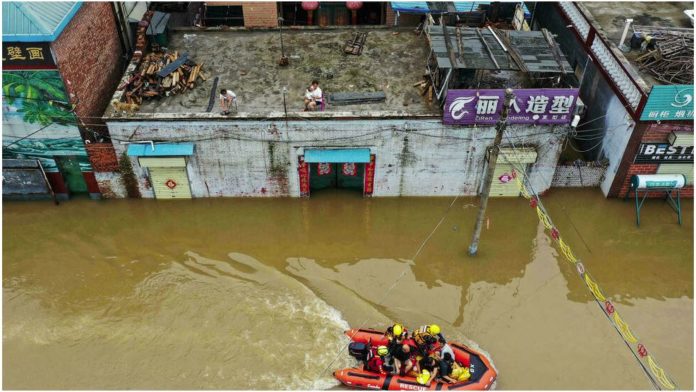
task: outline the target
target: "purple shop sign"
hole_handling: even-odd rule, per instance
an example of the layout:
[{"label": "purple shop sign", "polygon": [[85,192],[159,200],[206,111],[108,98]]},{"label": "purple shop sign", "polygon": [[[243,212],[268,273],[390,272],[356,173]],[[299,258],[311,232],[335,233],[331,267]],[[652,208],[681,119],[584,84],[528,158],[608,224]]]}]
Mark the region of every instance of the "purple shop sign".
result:
[{"label": "purple shop sign", "polygon": [[[578,89],[519,89],[514,91],[515,98],[508,115],[508,124],[567,124],[571,122],[578,95]],[[504,101],[505,89],[481,89],[479,90],[448,90],[444,108],[443,123],[451,125],[496,124],[499,119]]]}]

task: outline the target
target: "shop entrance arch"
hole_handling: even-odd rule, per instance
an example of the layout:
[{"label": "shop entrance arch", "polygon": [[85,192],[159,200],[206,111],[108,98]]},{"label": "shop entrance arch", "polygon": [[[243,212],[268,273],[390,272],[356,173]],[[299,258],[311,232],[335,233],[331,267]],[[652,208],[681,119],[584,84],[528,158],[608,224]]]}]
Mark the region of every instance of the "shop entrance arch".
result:
[{"label": "shop entrance arch", "polygon": [[366,196],[372,196],[374,176],[374,166],[375,156],[371,154],[369,149],[364,148],[356,149],[307,149],[304,156],[299,156],[300,193],[302,197],[307,197],[313,192],[329,188],[353,189],[361,192]]}]

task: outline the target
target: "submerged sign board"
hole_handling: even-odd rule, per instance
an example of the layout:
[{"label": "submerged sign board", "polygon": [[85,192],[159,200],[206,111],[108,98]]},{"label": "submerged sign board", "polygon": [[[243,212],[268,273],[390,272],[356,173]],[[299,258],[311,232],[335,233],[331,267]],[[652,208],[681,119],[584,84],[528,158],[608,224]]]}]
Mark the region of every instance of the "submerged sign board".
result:
[{"label": "submerged sign board", "polygon": [[693,146],[673,146],[666,143],[644,143],[640,145],[639,150],[635,158],[634,163],[658,163],[662,164],[667,163],[693,163]]},{"label": "submerged sign board", "polygon": [[642,113],[640,119],[646,121],[675,120],[694,120],[694,85],[656,85],[652,89]]},{"label": "submerged sign board", "polygon": [[[537,124],[542,125],[567,124],[571,122],[578,97],[578,89],[520,89],[514,91],[515,98],[511,106],[508,116],[508,124]],[[448,90],[444,108],[443,123],[453,125],[496,124],[499,119],[504,102],[505,90],[501,89],[481,89],[477,90]]]}]

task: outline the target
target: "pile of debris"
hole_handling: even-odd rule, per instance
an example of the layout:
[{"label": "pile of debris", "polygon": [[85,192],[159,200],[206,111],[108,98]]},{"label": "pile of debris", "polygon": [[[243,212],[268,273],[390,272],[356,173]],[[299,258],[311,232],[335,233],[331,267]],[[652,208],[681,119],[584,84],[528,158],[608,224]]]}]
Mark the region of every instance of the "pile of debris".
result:
[{"label": "pile of debris", "polygon": [[434,94],[434,89],[430,80],[426,74],[422,80],[413,84],[413,87],[418,87],[420,95],[426,98],[428,102],[432,102]]},{"label": "pile of debris", "polygon": [[124,97],[126,103],[142,104],[143,99],[149,99],[178,94],[194,88],[199,79],[206,82],[207,77],[202,71],[203,64],[198,64],[189,58],[187,53],[180,55],[177,50],[173,52],[153,52],[144,56],[138,68],[123,86],[119,86],[119,90],[125,89]]},{"label": "pile of debris", "polygon": [[650,37],[643,41],[652,41],[655,45],[650,45],[653,49],[642,55],[636,58],[641,70],[649,73],[659,81],[669,84],[693,84],[694,46],[694,38],[693,31],[684,32],[682,29],[664,29],[641,27],[641,32],[644,37]]}]

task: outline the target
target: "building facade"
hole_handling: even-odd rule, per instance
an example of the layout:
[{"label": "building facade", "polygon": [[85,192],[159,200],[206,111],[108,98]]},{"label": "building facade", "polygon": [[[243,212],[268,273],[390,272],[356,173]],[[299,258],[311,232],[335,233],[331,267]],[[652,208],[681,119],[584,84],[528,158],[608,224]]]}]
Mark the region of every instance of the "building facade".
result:
[{"label": "building facade", "polygon": [[[3,159],[12,159],[13,163],[4,170],[4,178],[7,188],[3,195],[12,198],[29,198],[47,196],[52,192],[58,198],[65,199],[74,194],[88,194],[93,198],[99,198],[100,194],[94,173],[100,170],[113,171],[117,166],[113,146],[108,140],[108,133],[101,116],[120,77],[123,61],[123,49],[119,41],[112,5],[108,3],[81,2],[34,3],[8,2],[3,4],[4,23],[3,28]],[[40,193],[36,187],[22,187],[22,180],[43,177],[42,169],[47,181]]]},{"label": "building facade", "polygon": [[[668,84],[645,74],[636,60],[644,51],[634,48],[626,52],[618,48],[623,26],[619,29],[611,23],[613,17],[630,18],[649,4],[620,3],[611,5],[564,2],[560,3],[538,3],[536,23],[553,32],[580,80],[580,97],[588,103],[585,119],[578,127],[575,142],[587,160],[608,159],[609,165],[600,186],[607,197],[625,197],[629,191],[631,176],[638,174],[684,174],[687,178],[687,186],[680,193],[688,197],[693,197],[693,126],[694,96],[693,74],[689,85]],[[654,26],[631,26],[631,31],[663,31],[678,30],[683,7],[691,8],[690,3],[670,3],[652,18]],[[631,34],[625,42],[626,49],[630,47]],[[656,192],[654,196],[665,196]]]},{"label": "building facade", "polygon": [[[128,111],[109,107],[104,115],[119,161],[120,171],[97,173],[97,181],[104,194],[113,197],[177,198],[223,197],[309,197],[328,187],[341,188],[376,197],[477,195],[481,188],[495,134],[495,125],[503,104],[501,87],[493,82],[497,60],[517,78],[511,86],[517,93],[493,179],[493,196],[519,196],[512,170],[526,174],[537,193],[550,188],[558,158],[579,102],[566,61],[553,52],[542,32],[510,32],[512,45],[530,39],[542,46],[527,45],[534,51],[525,63],[515,63],[502,49],[495,49],[494,59],[489,59],[479,44],[481,90],[462,83],[476,70],[467,68],[448,81],[432,79],[433,75],[449,72],[428,63],[432,53],[438,53],[432,34],[397,34],[387,29],[371,29],[365,51],[358,55],[344,55],[338,50],[354,32],[350,30],[294,30],[284,33],[284,49],[290,64],[280,69],[277,62],[282,47],[277,45],[278,31],[174,32],[169,50],[187,53],[192,63],[212,64],[203,72],[216,76],[192,83],[190,89],[154,99],[143,99],[138,110]],[[297,98],[313,78],[319,79],[324,90],[322,111],[303,112]],[[223,86],[235,91],[239,104],[229,116],[218,112],[218,91]],[[147,54],[135,57],[121,80],[124,86],[143,72],[143,60],[150,67]],[[111,101],[131,103],[133,89],[128,87],[115,93]],[[528,84],[524,72],[554,73],[555,77],[533,81],[535,88]],[[480,32],[487,43],[494,44],[495,33]]]}]

